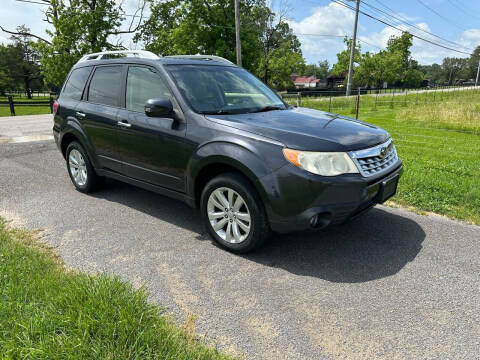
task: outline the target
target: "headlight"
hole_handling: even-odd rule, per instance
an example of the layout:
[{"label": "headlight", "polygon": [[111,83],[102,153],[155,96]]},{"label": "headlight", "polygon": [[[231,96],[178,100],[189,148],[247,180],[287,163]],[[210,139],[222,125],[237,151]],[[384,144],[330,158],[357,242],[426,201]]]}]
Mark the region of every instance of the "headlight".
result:
[{"label": "headlight", "polygon": [[334,176],[349,173],[359,173],[358,169],[347,153],[343,152],[315,152],[301,151],[284,148],[283,152],[286,159],[293,164],[303,169],[312,173],[324,176]]}]

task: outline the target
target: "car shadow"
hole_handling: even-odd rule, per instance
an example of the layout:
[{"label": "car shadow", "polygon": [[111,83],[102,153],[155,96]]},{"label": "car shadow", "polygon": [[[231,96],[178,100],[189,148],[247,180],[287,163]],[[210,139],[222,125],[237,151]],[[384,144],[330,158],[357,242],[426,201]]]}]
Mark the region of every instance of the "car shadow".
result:
[{"label": "car shadow", "polygon": [[314,232],[306,232],[281,235],[274,235],[266,245],[254,253],[244,256],[250,260],[269,266],[279,268],[298,275],[317,277],[332,282],[351,283],[364,282],[394,275],[415,258],[422,248],[422,243],[426,235],[422,228],[413,220],[375,207],[361,217],[341,225]]},{"label": "car shadow", "polygon": [[[315,277],[333,282],[350,283],[364,282],[394,275],[415,258],[422,248],[422,243],[426,235],[422,228],[411,219],[379,208],[375,208],[363,216],[340,226],[334,226],[320,231],[300,232],[289,234],[274,234],[263,247],[250,254],[242,255],[246,259],[271,267],[280,268],[297,275]],[[131,208],[196,233],[196,240],[210,241],[201,223],[199,213],[182,202],[117,181],[108,179],[108,184],[102,191],[92,194],[96,197],[123,204]]]}]

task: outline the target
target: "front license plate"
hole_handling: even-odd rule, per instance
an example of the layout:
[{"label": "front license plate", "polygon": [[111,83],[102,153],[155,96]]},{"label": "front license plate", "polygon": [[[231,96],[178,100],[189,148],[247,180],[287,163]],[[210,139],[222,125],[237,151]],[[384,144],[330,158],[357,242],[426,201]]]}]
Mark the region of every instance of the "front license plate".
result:
[{"label": "front license plate", "polygon": [[381,187],[377,196],[378,202],[381,203],[385,202],[387,200],[394,195],[395,195],[397,188],[399,177],[397,174],[395,177],[389,179],[382,182]]}]

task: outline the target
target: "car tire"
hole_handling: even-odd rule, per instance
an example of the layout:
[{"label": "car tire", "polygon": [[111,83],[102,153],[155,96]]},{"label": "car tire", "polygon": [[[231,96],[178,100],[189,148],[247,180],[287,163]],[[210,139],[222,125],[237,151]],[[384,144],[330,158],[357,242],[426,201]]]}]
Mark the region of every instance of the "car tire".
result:
[{"label": "car tire", "polygon": [[200,207],[203,221],[207,231],[214,240],[222,247],[234,253],[246,253],[260,247],[271,234],[262,200],[255,189],[244,176],[238,173],[232,172],[220,175],[209,181],[203,189],[200,201]]},{"label": "car tire", "polygon": [[68,145],[65,158],[66,158],[67,169],[72,182],[77,190],[84,193],[88,193],[98,189],[104,183],[104,178],[97,175],[89,158],[87,153],[81,144],[76,141],[73,141]]}]

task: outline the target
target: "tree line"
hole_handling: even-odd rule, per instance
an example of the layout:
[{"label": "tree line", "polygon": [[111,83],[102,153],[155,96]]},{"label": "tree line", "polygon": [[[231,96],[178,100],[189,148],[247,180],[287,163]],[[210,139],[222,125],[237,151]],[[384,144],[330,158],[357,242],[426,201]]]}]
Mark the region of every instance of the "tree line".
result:
[{"label": "tree line", "polygon": [[[125,13],[122,2],[112,0],[39,0],[46,4],[45,21],[51,25],[51,29],[47,30],[48,39],[32,33],[28,28],[22,25],[13,30],[0,27],[1,30],[11,34],[12,43],[0,45],[0,94],[11,88],[24,88],[29,95],[32,88],[59,89],[71,67],[85,54],[107,50],[123,50],[125,46],[120,39],[120,34],[131,34],[137,47],[149,50],[159,55],[192,54],[206,54],[220,56],[236,62],[234,0],[142,0],[136,10],[130,14]],[[348,69],[349,47],[352,39],[345,38],[346,49],[337,55],[337,63],[331,68],[326,60],[316,64],[306,64],[301,51],[301,43],[289,25],[287,19],[288,9],[273,11],[269,8],[266,0],[241,0],[240,5],[241,37],[243,60],[243,66],[274,88],[283,90],[294,86],[289,74],[314,75],[318,78],[324,78],[330,74],[341,75]],[[380,87],[384,82],[414,87],[419,85],[425,77],[436,82],[454,83],[459,78],[471,78],[480,54],[480,48],[476,49],[470,59],[446,58],[441,65],[420,65],[409,55],[413,37],[407,33],[391,38],[386,49],[376,53],[362,52],[359,44],[355,50],[354,86]],[[149,16],[143,15],[147,6],[151,11]]]}]

